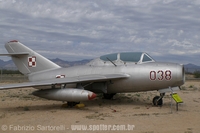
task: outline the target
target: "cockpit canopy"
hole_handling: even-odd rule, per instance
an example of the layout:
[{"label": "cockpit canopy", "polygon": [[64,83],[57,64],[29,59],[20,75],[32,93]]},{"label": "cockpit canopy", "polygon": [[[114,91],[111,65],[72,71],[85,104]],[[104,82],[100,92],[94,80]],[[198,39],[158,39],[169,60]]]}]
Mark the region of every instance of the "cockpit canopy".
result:
[{"label": "cockpit canopy", "polygon": [[139,63],[146,62],[154,62],[154,61],[148,54],[140,52],[126,52],[122,53],[117,53],[105,55],[101,56],[100,59],[104,61],[110,61],[108,60],[113,61],[120,60],[124,62],[133,62],[137,63],[141,62]]},{"label": "cockpit canopy", "polygon": [[138,64],[150,62],[155,62],[147,53],[141,52],[124,52],[120,53],[116,53],[104,55],[99,58],[96,59],[91,61],[89,64],[90,65],[103,65],[108,64],[106,65],[112,64],[111,62],[115,63],[116,64],[123,64],[121,63],[126,64],[133,63]]}]

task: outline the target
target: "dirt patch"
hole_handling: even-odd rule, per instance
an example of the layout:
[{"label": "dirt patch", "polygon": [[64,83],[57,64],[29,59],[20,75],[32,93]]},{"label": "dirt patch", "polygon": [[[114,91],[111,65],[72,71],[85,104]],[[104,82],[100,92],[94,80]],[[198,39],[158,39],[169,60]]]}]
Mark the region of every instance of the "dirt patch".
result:
[{"label": "dirt patch", "polygon": [[[200,81],[188,81],[181,87],[182,89],[178,93],[185,103],[179,105],[179,110],[177,113],[175,103],[173,100],[172,113],[171,112],[171,99],[168,93],[163,100],[165,104],[161,107],[156,107],[152,106],[152,98],[159,93],[155,91],[147,92],[117,94],[112,101],[103,99],[99,95],[95,100],[83,102],[86,106],[83,108],[62,108],[62,102],[60,102],[42,99],[31,95],[33,88],[18,89],[10,90],[4,90],[0,91],[0,127],[1,125],[0,133],[3,129],[6,132],[29,132],[34,133],[43,132],[52,132],[48,126],[55,126],[61,130],[52,130],[55,132],[91,132],[93,131],[72,131],[71,126],[74,125],[86,125],[87,127],[97,125],[102,126],[109,125],[116,126],[125,125],[127,130],[128,125],[134,125],[134,129],[130,131],[126,130],[118,131],[118,130],[107,131],[98,129],[94,132],[123,132],[146,133],[167,133],[171,132],[182,133],[198,133],[200,130],[199,122],[200,123]],[[23,127],[30,130],[13,130],[18,126]],[[8,126],[6,130],[4,128],[4,126]]]}]

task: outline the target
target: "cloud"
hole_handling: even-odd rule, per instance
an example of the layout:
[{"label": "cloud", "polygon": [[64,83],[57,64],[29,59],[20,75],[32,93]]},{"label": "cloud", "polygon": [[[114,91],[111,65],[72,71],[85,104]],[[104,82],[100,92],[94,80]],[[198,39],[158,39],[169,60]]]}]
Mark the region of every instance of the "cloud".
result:
[{"label": "cloud", "polygon": [[123,51],[143,51],[148,53],[153,57],[160,60],[179,62],[199,64],[194,57],[199,56],[200,46],[199,44],[200,40],[199,34],[200,30],[199,24],[200,20],[199,14],[200,10],[200,0],[193,1],[187,0],[182,1],[172,0],[151,0],[147,1],[141,0],[123,0],[125,1],[111,0],[108,1],[104,0],[100,1],[94,0],[83,1],[79,0],[74,1],[72,0],[61,0],[57,1],[51,0],[0,0],[0,29],[1,33],[0,40],[0,52],[5,52],[3,47],[4,43],[10,40],[16,39],[20,41],[48,58],[61,58],[67,60],[80,60],[78,59],[97,57],[104,54]]}]

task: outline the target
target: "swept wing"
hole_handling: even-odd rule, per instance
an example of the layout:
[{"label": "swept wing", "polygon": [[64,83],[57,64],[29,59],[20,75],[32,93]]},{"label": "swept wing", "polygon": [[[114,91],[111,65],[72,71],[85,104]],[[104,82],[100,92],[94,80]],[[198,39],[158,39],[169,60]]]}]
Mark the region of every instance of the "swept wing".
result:
[{"label": "swept wing", "polygon": [[43,81],[31,82],[21,83],[15,84],[11,84],[0,86],[0,90],[9,89],[21,88],[30,87],[48,86],[50,85],[63,84],[77,83],[86,82],[91,82],[106,81],[114,79],[128,78],[130,76],[127,74],[106,74],[102,75],[88,75],[72,77],[61,78],[48,80]]}]

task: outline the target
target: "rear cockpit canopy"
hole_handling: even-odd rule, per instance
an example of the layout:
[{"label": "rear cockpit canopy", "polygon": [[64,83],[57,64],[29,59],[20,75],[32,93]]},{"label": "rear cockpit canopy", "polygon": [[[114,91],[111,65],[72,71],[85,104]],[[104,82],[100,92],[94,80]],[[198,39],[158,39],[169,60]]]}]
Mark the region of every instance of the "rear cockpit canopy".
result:
[{"label": "rear cockpit canopy", "polygon": [[101,57],[90,62],[89,64],[98,65],[103,64],[101,63],[102,61],[105,65],[107,62],[107,64],[112,62],[118,64],[123,64],[121,63],[125,64],[132,63],[138,64],[150,62],[155,62],[147,53],[139,52],[125,52],[121,53],[115,53],[101,56]]}]

